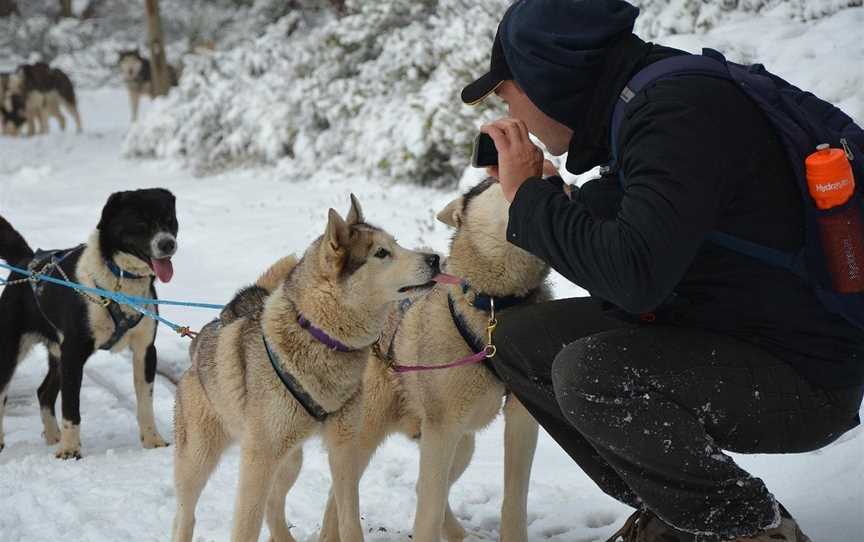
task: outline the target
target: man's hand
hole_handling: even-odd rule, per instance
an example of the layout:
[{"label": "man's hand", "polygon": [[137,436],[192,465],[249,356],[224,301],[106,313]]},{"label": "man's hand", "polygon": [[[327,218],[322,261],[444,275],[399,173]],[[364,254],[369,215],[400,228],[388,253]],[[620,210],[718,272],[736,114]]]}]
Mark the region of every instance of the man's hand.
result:
[{"label": "man's hand", "polygon": [[527,127],[523,121],[511,118],[505,118],[482,126],[480,131],[488,134],[494,141],[498,154],[498,166],[487,168],[488,175],[498,178],[504,195],[508,202],[512,202],[520,186],[529,178],[542,176],[544,169],[544,157],[542,151],[530,140]]}]

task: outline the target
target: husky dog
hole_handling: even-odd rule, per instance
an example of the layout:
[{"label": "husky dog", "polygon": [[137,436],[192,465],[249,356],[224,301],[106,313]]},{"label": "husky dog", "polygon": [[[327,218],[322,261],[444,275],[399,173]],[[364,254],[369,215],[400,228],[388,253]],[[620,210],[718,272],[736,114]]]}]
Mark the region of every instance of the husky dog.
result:
[{"label": "husky dog", "polygon": [[[137,122],[140,98],[142,94],[152,97],[151,65],[149,60],[141,55],[138,49],[119,52],[118,65],[122,73],[129,97],[132,117],[132,122]],[[169,63],[168,67],[169,83],[171,87],[177,86],[179,78],[179,71]]]},{"label": "husky dog", "polygon": [[60,110],[62,106],[75,120],[77,132],[81,132],[81,121],[77,106],[77,102],[73,84],[67,75],[61,69],[53,68],[43,62],[31,64],[20,65],[10,78],[10,89],[12,94],[20,95],[23,99],[25,106],[25,114],[28,130],[28,135],[35,135],[38,123],[38,133],[48,133],[49,129],[48,118],[50,114],[56,118],[62,130],[65,130],[66,120]]},{"label": "husky dog", "polygon": [[[285,517],[285,499],[301,468],[303,442],[320,433],[326,443],[338,441],[359,413],[360,383],[371,345],[379,338],[389,305],[431,285],[439,272],[438,255],[402,249],[388,233],[366,223],[355,197],[346,221],[331,208],[325,234],[312,243],[299,262],[289,256],[276,263],[254,285],[239,292],[216,321],[206,325],[190,347],[192,365],[177,386],[175,414],[175,485],[178,505],[172,533],[174,542],[192,541],[195,508],[201,492],[226,446],[233,441],[241,443],[240,479],[235,507],[232,540],[238,542],[257,540],[265,513],[272,541],[293,542]],[[340,496],[342,542],[362,541],[357,485],[344,486],[337,471],[333,488]],[[336,464],[350,463],[347,457],[333,458]]]},{"label": "husky dog", "polygon": [[[134,366],[134,385],[138,404],[137,413],[141,442],[145,448],[167,446],[155,427],[152,397],[157,358],[154,345],[156,323],[128,307],[106,302],[92,294],[82,295],[72,289],[43,281],[7,286],[0,296],[0,450],[3,446],[2,418],[9,384],[17,364],[35,343],[46,344],[49,354],[49,371],[37,394],[41,408],[45,439],[48,444],[61,443],[55,455],[61,459],[81,458],[79,398],[84,364],[97,348],[116,352],[128,347],[132,350]],[[0,257],[16,267],[29,269],[44,275],[136,296],[155,298],[154,276],[167,283],[173,276],[171,258],[176,250],[177,223],[174,196],[164,188],[113,193],[104,206],[99,224],[87,242],[72,249],[34,252],[16,230],[0,217]],[[62,389],[62,431],[58,428],[54,407],[58,393]],[[13,272],[8,280],[22,279],[23,275]]]},{"label": "husky dog", "polygon": [[[487,365],[476,365],[423,372],[394,373],[391,362],[406,366],[450,363],[484,348],[491,300],[496,304],[496,313],[505,319],[509,305],[547,301],[552,297],[544,281],[549,271],[547,264],[506,241],[508,205],[497,182],[487,179],[447,206],[437,218],[456,229],[445,269],[463,279],[462,285],[438,284],[403,313],[390,316],[395,323],[374,348],[363,378],[362,415],[358,424],[339,434],[341,438],[329,443],[331,457],[347,461],[332,467],[344,483],[356,485],[375,451],[388,435],[399,432],[420,441],[420,465],[413,539],[417,542],[440,542],[442,535],[450,542],[462,541],[466,533],[448,505],[449,488],[466,469],[474,452],[474,433],[491,423],[501,409],[505,388]],[[526,507],[529,476],[538,434],[538,424],[512,394],[505,402],[505,455],[501,539],[509,542],[526,541]],[[329,542],[340,541],[338,523],[344,518],[339,491],[331,491],[320,539]]]}]

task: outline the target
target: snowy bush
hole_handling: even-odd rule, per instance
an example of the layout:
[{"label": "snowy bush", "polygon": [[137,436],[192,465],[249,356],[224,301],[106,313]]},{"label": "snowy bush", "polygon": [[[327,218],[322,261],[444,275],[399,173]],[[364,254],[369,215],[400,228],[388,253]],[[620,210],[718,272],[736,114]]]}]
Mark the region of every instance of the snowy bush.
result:
[{"label": "snowy bush", "polygon": [[334,12],[295,11],[271,26],[264,35],[235,49],[206,58],[190,59],[179,89],[157,103],[146,118],[131,130],[124,149],[129,156],[183,156],[197,172],[204,173],[239,164],[283,161],[299,175],[308,175],[323,167],[366,176],[429,185],[454,184],[464,168],[478,121],[475,112],[461,105],[458,94],[462,86],[488,67],[488,53],[497,23],[508,2],[500,0],[481,5],[467,0],[389,0],[378,2],[347,2],[347,14],[339,18]]},{"label": "snowy bush", "polygon": [[629,0],[640,8],[641,12],[636,24],[636,32],[646,38],[654,38],[666,35],[705,31],[715,27],[723,20],[744,15],[765,12],[773,12],[800,21],[809,21],[822,18],[848,7],[861,6],[864,0]]}]

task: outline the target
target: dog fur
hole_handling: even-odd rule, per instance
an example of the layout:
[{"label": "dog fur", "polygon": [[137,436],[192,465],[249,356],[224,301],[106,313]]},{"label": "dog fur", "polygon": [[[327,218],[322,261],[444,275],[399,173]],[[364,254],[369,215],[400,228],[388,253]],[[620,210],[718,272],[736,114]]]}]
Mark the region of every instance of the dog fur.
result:
[{"label": "dog fur", "polygon": [[[79,399],[84,364],[95,350],[105,344],[114,333],[114,322],[105,307],[83,297],[71,289],[45,282],[37,298],[28,283],[6,286],[0,297],[0,450],[4,444],[2,423],[8,387],[17,365],[35,343],[47,345],[49,356],[49,371],[37,394],[41,408],[46,444],[60,443],[55,456],[65,459],[81,457]],[[163,267],[175,252],[177,228],[174,196],[166,189],[147,189],[112,194],[103,209],[99,225],[83,248],[69,253],[60,266],[70,279],[86,286],[110,289],[129,295],[155,298],[153,258]],[[157,359],[155,344],[156,322],[143,317],[135,326],[130,328],[111,349],[114,353],[129,347],[133,353],[134,378],[140,439],[145,449],[168,445],[156,429],[153,411],[153,388]],[[0,257],[16,267],[27,268],[35,254],[20,234],[4,219],[0,218]],[[116,278],[105,262],[111,261],[122,269],[142,278]],[[62,388],[62,430],[58,427],[54,408],[57,397]],[[122,307],[126,315],[138,314],[128,307]],[[9,280],[21,279],[22,275],[12,272]]]},{"label": "dog fur", "polygon": [[[131,112],[132,122],[137,122],[140,100],[140,96],[145,95],[152,98],[152,86],[151,65],[149,60],[141,55],[138,49],[119,52],[118,65],[122,73],[129,97]],[[169,85],[173,87],[178,85],[180,71],[169,63],[168,67],[169,77]]]},{"label": "dog fur", "polygon": [[[439,271],[439,256],[402,249],[389,234],[366,223],[355,197],[346,222],[331,208],[326,233],[311,244],[301,261],[285,257],[263,274],[256,284],[240,291],[217,319],[206,326],[190,347],[192,366],[183,376],[177,390],[175,413],[175,483],[178,507],[173,526],[174,542],[192,541],[196,501],[226,446],[234,440],[241,444],[240,478],[235,507],[232,540],[238,542],[257,540],[265,514],[273,542],[293,542],[285,517],[285,499],[301,468],[303,441],[320,433],[326,443],[338,441],[360,412],[360,383],[371,346],[379,336],[389,306],[418,288],[431,288],[431,280]],[[358,486],[340,484],[342,472],[335,472],[334,491],[340,495],[341,540],[361,542]],[[309,415],[276,375],[263,344],[264,333],[283,367],[329,415],[322,423]],[[299,314],[354,351],[336,352],[315,339],[297,323]],[[334,464],[345,464],[346,458],[333,458]]]},{"label": "dog fur", "polygon": [[79,134],[82,129],[80,115],[77,108],[77,101],[73,85],[67,74],[58,68],[52,68],[44,62],[20,65],[10,78],[10,90],[12,94],[21,96],[23,100],[28,135],[49,133],[49,115],[55,117],[60,126],[61,130],[65,130],[66,120],[61,111],[61,107],[73,116],[76,126],[76,130]]},{"label": "dog fur", "polygon": [[[342,483],[356,485],[378,446],[390,435],[399,432],[420,442],[420,466],[413,540],[417,542],[440,542],[442,535],[450,542],[462,541],[466,533],[448,505],[449,488],[467,468],[473,454],[475,433],[492,422],[499,412],[506,389],[487,367],[478,365],[427,372],[394,373],[385,359],[392,340],[394,360],[401,365],[443,364],[473,353],[454,325],[448,304],[448,294],[454,299],[456,309],[477,337],[485,337],[488,315],[468,303],[475,290],[491,295],[525,297],[525,303],[541,302],[552,298],[545,281],[549,269],[544,263],[506,240],[508,206],[498,184],[488,179],[446,207],[437,218],[456,228],[447,262],[447,272],[468,281],[472,289],[464,294],[461,286],[440,284],[412,305],[403,316],[391,313],[388,331],[370,357],[363,379],[362,417],[336,440],[329,443],[331,457],[346,461],[335,466],[335,472],[342,472]],[[537,423],[512,394],[505,402],[505,454],[501,541],[524,542],[527,538],[527,492],[538,429]],[[343,517],[339,491],[331,491],[319,540],[329,542],[341,541],[339,525]],[[498,312],[505,319],[507,310]]]},{"label": "dog fur", "polygon": [[19,135],[22,127],[26,122],[24,101],[22,96],[11,92],[10,84],[11,73],[0,73],[0,132],[2,135],[15,136]]}]

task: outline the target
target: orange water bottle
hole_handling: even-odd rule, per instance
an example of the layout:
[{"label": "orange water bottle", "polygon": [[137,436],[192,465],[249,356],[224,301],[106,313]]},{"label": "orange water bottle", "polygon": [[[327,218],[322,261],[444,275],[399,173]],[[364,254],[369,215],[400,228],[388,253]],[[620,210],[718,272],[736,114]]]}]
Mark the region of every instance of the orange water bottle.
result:
[{"label": "orange water bottle", "polygon": [[[827,267],[835,290],[841,293],[854,293],[864,291],[864,225],[858,205],[851,205],[833,212],[820,213],[817,219]],[[844,205],[854,195],[855,183],[850,163],[844,150],[830,147],[826,144],[817,146],[817,151],[808,156],[805,161],[807,182],[810,194],[819,210],[827,211]]]}]

